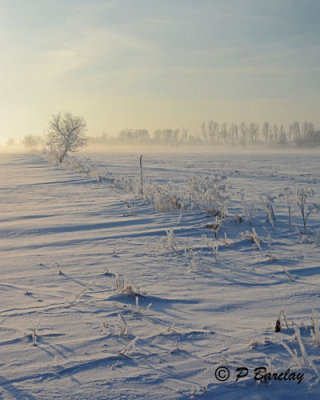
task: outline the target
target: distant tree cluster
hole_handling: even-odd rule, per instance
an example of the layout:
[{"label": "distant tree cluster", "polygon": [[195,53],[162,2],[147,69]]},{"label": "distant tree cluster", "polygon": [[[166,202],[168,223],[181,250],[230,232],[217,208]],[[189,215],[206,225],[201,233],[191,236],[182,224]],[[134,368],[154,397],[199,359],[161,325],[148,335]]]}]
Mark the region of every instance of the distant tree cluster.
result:
[{"label": "distant tree cluster", "polygon": [[301,146],[309,146],[320,145],[320,131],[316,129],[313,123],[309,122],[300,123],[296,121],[291,123],[286,128],[284,125],[270,124],[268,121],[261,125],[254,123],[228,124],[224,123],[219,125],[217,122],[211,121],[201,123],[201,137],[204,143],[209,144],[238,145],[242,146],[263,144],[270,145],[279,145],[284,146],[288,145]]},{"label": "distant tree cluster", "polygon": [[41,136],[33,135],[29,134],[24,137],[21,142],[23,146],[27,148],[32,150],[36,149],[45,142]]},{"label": "distant tree cluster", "polygon": [[202,123],[198,134],[192,134],[185,129],[157,129],[151,134],[147,129],[127,129],[123,130],[115,137],[109,136],[105,133],[97,137],[91,137],[88,141],[92,144],[164,144],[176,147],[182,145],[238,146],[254,146],[258,145],[277,146],[312,146],[320,146],[320,130],[315,128],[314,124],[310,122],[300,123],[296,121],[286,126],[274,124],[267,122],[261,125],[253,122],[249,123],[234,124],[221,123],[211,120]]},{"label": "distant tree cluster", "polygon": [[[116,137],[103,133],[99,136],[91,137],[86,136],[87,128],[86,122],[82,116],[75,116],[68,112],[52,115],[45,137],[28,135],[22,139],[21,144],[30,149],[36,149],[40,146],[46,146],[56,157],[60,164],[68,154],[79,150],[87,144],[103,145],[118,144],[126,144],[169,145],[173,147],[185,146],[205,146],[209,148],[217,146],[266,146],[315,147],[320,146],[320,131],[312,122],[293,122],[287,126],[267,123],[261,125],[253,122],[237,124],[233,123],[219,123],[213,120],[205,121],[201,124],[199,133],[191,134],[187,129],[157,129],[152,133],[145,129],[127,129],[120,131]],[[14,140],[8,140],[7,145],[14,145]]]}]

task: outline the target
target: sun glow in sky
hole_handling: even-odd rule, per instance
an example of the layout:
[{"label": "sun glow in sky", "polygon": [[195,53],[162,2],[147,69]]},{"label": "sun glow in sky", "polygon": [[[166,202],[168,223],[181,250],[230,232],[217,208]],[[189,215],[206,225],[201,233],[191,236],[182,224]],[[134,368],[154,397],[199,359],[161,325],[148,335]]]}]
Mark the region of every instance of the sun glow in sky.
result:
[{"label": "sun glow in sky", "polygon": [[41,134],[52,114],[64,110],[86,117],[90,135],[100,135],[103,131],[113,134],[124,128],[178,128],[182,126],[197,131],[202,121],[210,119],[229,122],[249,121],[286,123],[294,120],[320,122],[320,22],[320,1],[313,0],[111,0],[0,0],[1,51],[0,64],[0,142],[12,137],[18,138],[30,133]]}]

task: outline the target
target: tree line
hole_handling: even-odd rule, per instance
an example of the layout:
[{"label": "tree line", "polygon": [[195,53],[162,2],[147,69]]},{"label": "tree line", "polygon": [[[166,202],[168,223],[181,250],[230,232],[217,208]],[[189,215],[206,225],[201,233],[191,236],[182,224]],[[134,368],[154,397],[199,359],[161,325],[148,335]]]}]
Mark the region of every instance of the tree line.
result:
[{"label": "tree line", "polygon": [[145,129],[126,129],[119,132],[117,136],[110,136],[104,132],[102,135],[90,138],[89,142],[93,144],[119,144],[123,143],[130,144],[165,144],[174,146],[183,145],[240,146],[260,145],[295,146],[320,146],[320,131],[312,122],[302,122],[294,121],[287,126],[267,123],[259,124],[254,122],[237,124],[233,123],[219,123],[212,120],[202,122],[200,132],[196,134],[192,133],[185,129],[158,129],[151,133]]},{"label": "tree line", "polygon": [[[76,151],[87,144],[98,145],[126,144],[163,145],[169,145],[173,147],[201,145],[211,148],[217,146],[240,147],[266,145],[266,146],[299,147],[313,147],[320,146],[320,130],[312,123],[295,121],[286,126],[267,123],[262,124],[254,123],[221,123],[211,120],[203,122],[198,133],[191,133],[186,129],[156,129],[152,134],[146,129],[124,129],[115,136],[111,136],[106,133],[96,136],[86,136],[87,126],[83,117],[75,116],[70,113],[66,112],[53,115],[44,136],[28,135],[22,139],[21,144],[28,148],[38,148],[44,145],[52,152],[57,153],[60,163],[67,153]],[[9,140],[7,145],[14,145]]]}]

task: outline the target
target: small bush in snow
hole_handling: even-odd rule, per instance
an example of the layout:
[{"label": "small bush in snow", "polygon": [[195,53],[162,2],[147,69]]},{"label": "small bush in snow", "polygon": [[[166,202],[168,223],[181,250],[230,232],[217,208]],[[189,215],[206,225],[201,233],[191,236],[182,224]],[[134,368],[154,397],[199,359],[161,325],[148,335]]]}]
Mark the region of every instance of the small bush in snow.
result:
[{"label": "small bush in snow", "polygon": [[313,211],[319,211],[319,206],[314,203],[310,204],[309,203],[309,198],[313,196],[314,194],[313,190],[309,190],[302,188],[298,188],[296,191],[296,198],[297,204],[301,213],[303,223],[304,231],[305,233],[307,229],[307,222],[309,218]]},{"label": "small bush in snow", "polygon": [[153,183],[145,184],[144,189],[144,193],[143,195],[144,199],[152,203],[157,211],[171,211],[175,210],[182,209],[183,205],[183,201],[178,194],[173,191],[172,185],[170,182],[166,185],[161,185]]},{"label": "small bush in snow", "polygon": [[[247,203],[246,205],[245,195],[243,190],[241,190],[239,194],[240,196],[241,205],[243,210],[243,213],[249,223],[250,223],[253,217],[255,209],[255,206],[253,201],[248,205]],[[242,218],[240,217],[238,217],[239,222],[242,222]]]},{"label": "small bush in snow", "polygon": [[166,235],[167,243],[166,242],[167,247],[169,250],[174,252],[178,254],[180,254],[177,241],[175,237],[173,229],[170,229],[166,231]]},{"label": "small bush in snow", "polygon": [[256,247],[260,252],[263,257],[263,253],[261,247],[261,240],[258,236],[254,227],[252,228],[252,232],[248,231],[248,230],[243,233],[242,231],[241,235],[242,239],[246,239],[250,241],[256,245]]},{"label": "small bush in snow", "polygon": [[195,175],[186,181],[187,189],[187,196],[191,202],[191,206],[194,206],[198,208],[200,212],[205,212],[206,214],[216,216],[223,219],[227,216],[227,206],[230,196],[228,192],[230,186],[225,183],[227,177],[215,175],[209,176]]},{"label": "small bush in snow", "polygon": [[271,224],[273,232],[274,232],[274,221],[276,220],[274,212],[273,204],[276,198],[275,196],[266,196],[262,197],[262,195],[260,198],[265,208],[267,216],[267,222],[269,222]]},{"label": "small bush in snow", "polygon": [[293,193],[288,187],[285,187],[279,194],[278,196],[279,198],[284,197],[286,201],[288,208],[289,227],[290,231],[292,230],[292,210],[291,197]]},{"label": "small bush in snow", "polygon": [[216,240],[217,238],[219,230],[220,232],[221,225],[221,221],[217,220],[216,221],[215,223],[210,223],[206,224],[206,228],[207,227],[213,230],[215,237]]},{"label": "small bush in snow", "polygon": [[114,280],[115,289],[118,293],[123,295],[130,296],[142,296],[138,287],[135,287],[132,283],[131,285],[125,282],[124,278],[119,276],[117,273]]},{"label": "small bush in snow", "polygon": [[213,254],[215,258],[215,262],[217,263],[217,256],[219,248],[218,242],[213,240],[209,240],[205,234],[203,234],[202,237],[206,245],[210,250]]}]

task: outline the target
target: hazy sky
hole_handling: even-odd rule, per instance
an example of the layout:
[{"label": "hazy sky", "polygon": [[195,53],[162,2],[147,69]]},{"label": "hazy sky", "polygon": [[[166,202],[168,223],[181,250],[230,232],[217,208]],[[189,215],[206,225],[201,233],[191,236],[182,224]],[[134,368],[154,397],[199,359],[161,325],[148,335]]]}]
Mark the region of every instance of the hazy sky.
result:
[{"label": "hazy sky", "polygon": [[64,110],[84,116],[88,123],[90,134],[97,135],[103,132],[116,133],[125,127],[150,129],[183,126],[197,130],[203,120],[214,119],[218,121],[265,121],[285,123],[294,120],[310,120],[320,125],[320,0],[51,0],[0,0],[0,125],[0,142],[11,136],[20,137],[30,133],[41,134],[52,114]]}]

